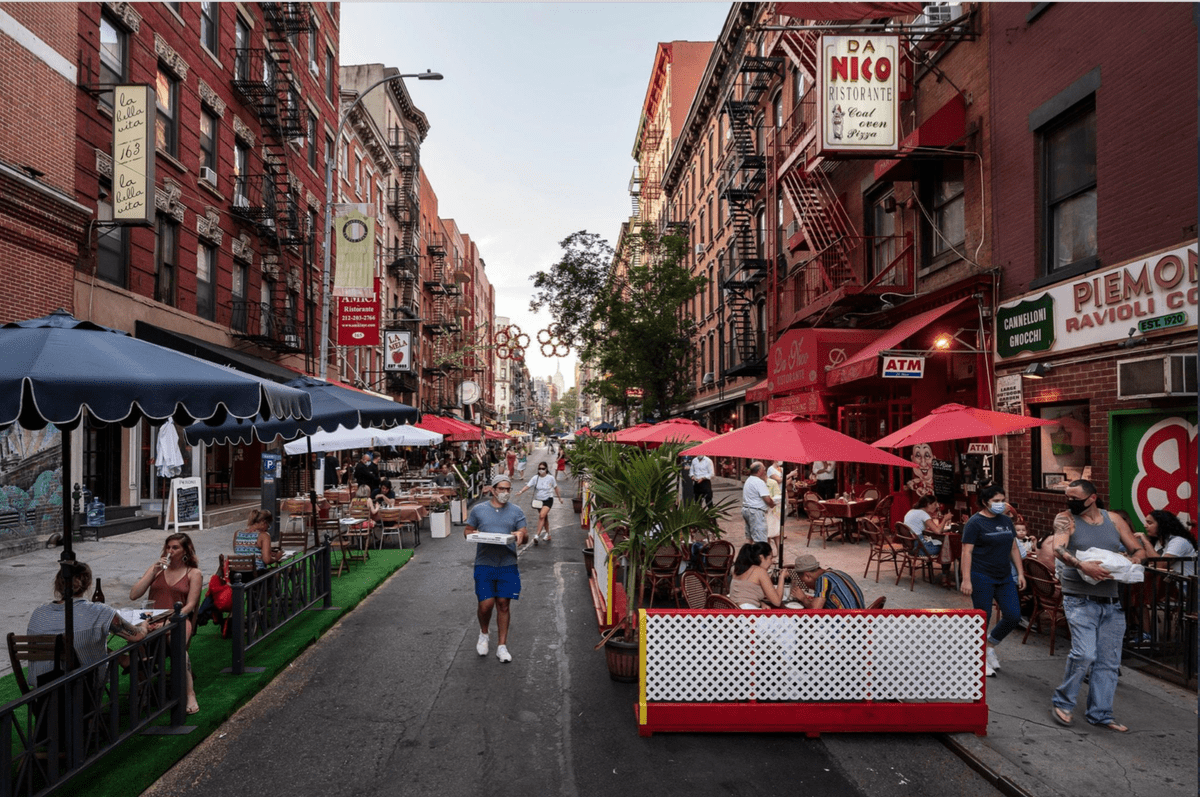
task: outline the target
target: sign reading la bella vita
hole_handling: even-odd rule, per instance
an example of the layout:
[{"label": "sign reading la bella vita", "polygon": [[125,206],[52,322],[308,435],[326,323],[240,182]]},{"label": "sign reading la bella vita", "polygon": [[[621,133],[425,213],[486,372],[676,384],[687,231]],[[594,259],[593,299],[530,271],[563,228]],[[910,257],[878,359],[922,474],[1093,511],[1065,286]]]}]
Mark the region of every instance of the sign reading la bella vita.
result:
[{"label": "sign reading la bella vita", "polygon": [[899,76],[899,36],[871,36],[822,36],[819,43],[818,92],[818,113],[821,120],[821,147],[824,152],[884,153],[897,151],[900,139],[898,86]]},{"label": "sign reading la bella vita", "polygon": [[155,141],[156,107],[154,90],[148,85],[118,85],[113,88],[113,184],[112,222],[147,225],[153,224],[155,219]]},{"label": "sign reading la bella vita", "polygon": [[1001,305],[995,313],[997,358],[1001,360],[1045,352],[1056,353],[1091,347],[1126,339],[1132,329],[1138,334],[1176,333],[1197,328],[1197,244],[1192,243],[1145,257],[1093,274],[1062,282],[1046,290],[1027,295]]}]

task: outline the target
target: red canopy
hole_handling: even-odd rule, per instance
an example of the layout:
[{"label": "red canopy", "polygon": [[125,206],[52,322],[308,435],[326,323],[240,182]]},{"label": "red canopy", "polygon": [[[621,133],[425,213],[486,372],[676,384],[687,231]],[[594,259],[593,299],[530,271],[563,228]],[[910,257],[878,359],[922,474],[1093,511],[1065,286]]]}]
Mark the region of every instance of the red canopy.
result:
[{"label": "red canopy", "polygon": [[631,436],[633,436],[645,429],[649,428],[653,424],[645,423],[641,423],[631,427],[625,428],[609,434],[607,439],[616,442],[627,442]]},{"label": "red canopy", "polygon": [[796,19],[818,22],[859,21],[866,19],[915,15],[923,13],[924,3],[914,2],[785,2],[776,4],[776,13]]},{"label": "red canopy", "polygon": [[726,456],[761,459],[765,461],[778,460],[794,463],[810,463],[816,461],[861,462],[912,468],[912,462],[880,450],[853,438],[792,413],[772,413],[756,423],[726,433],[683,451],[684,455]]},{"label": "red canopy", "polygon": [[670,442],[699,442],[718,437],[717,433],[710,431],[694,420],[686,419],[670,419],[656,424],[649,424],[633,428],[620,442],[632,444],[660,444]]},{"label": "red canopy", "polygon": [[932,410],[930,414],[900,429],[873,443],[877,448],[899,448],[916,444],[981,437],[991,437],[1031,427],[1056,424],[1059,420],[1046,420],[1020,415],[979,409],[951,403]]},{"label": "red canopy", "polygon": [[479,440],[483,434],[483,429],[460,419],[426,414],[422,416],[420,422],[415,425],[419,428],[445,435],[445,440],[449,442],[458,442]]}]

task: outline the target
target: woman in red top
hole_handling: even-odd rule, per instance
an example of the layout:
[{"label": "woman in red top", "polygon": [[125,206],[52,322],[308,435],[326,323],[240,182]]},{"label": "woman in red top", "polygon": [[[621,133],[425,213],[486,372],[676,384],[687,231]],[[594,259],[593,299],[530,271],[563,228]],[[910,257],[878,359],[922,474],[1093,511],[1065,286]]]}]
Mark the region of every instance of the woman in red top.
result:
[{"label": "woman in red top", "polygon": [[[183,604],[182,614],[187,617],[186,625],[188,645],[196,627],[195,612],[199,603],[202,579],[193,543],[186,533],[175,533],[166,538],[161,558],[152,564],[130,590],[130,600],[139,600],[148,590],[155,609],[172,609],[177,602]],[[199,710],[195,695],[189,660],[187,666],[187,714],[196,714]]]},{"label": "woman in red top", "polygon": [[560,453],[556,465],[556,475],[559,477],[565,476],[565,472],[567,464],[567,460],[565,454]]},{"label": "woman in red top", "polygon": [[510,447],[507,453],[506,457],[507,471],[510,478],[514,475],[517,458],[517,454],[515,448]]}]

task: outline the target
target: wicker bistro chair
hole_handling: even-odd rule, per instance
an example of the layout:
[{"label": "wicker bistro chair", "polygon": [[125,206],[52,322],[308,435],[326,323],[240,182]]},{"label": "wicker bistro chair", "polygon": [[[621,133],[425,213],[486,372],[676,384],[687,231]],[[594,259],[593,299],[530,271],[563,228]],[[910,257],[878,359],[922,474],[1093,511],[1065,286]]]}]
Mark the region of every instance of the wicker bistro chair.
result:
[{"label": "wicker bistro chair", "polygon": [[660,586],[667,585],[668,593],[675,598],[676,606],[680,606],[677,585],[679,567],[683,560],[683,552],[674,545],[663,545],[657,551],[645,576],[645,585],[649,590],[652,601]]},{"label": "wicker bistro chair", "polygon": [[899,575],[900,544],[893,541],[887,532],[873,520],[868,518],[862,524],[861,530],[868,538],[870,542],[870,551],[863,575],[864,579],[868,574],[872,560],[876,563],[876,581],[878,584],[882,562],[892,562],[895,574]]},{"label": "wicker bistro chair", "polygon": [[869,610],[880,610],[885,608],[887,597],[886,595],[881,595],[865,608]]},{"label": "wicker bistro chair", "polygon": [[680,581],[680,590],[689,609],[703,609],[707,607],[707,601],[710,594],[708,584],[703,575],[694,570],[687,570],[682,575]]},{"label": "wicker bistro chair", "polygon": [[809,528],[807,538],[806,547],[811,544],[812,535],[816,534],[822,538],[822,547],[826,548],[828,536],[840,530],[841,526],[840,520],[826,515],[820,503],[816,501],[805,500],[805,512],[809,520]]},{"label": "wicker bistro chair", "polygon": [[881,496],[878,488],[870,484],[865,484],[860,486],[857,496],[858,500],[879,500]]},{"label": "wicker bistro chair", "polygon": [[700,552],[702,567],[702,573],[712,594],[722,593],[726,590],[735,555],[734,546],[730,542],[723,540],[716,540],[705,545]]},{"label": "wicker bistro chair", "polygon": [[878,500],[874,509],[867,515],[860,519],[860,526],[863,520],[868,518],[875,521],[878,526],[883,529],[890,528],[892,523],[890,518],[892,505],[894,500],[894,494],[889,494]]},{"label": "wicker bistro chair", "polygon": [[923,569],[929,581],[933,582],[933,568],[934,558],[928,555],[915,553],[915,549],[917,540],[911,529],[905,523],[897,521],[894,528],[894,540],[900,547],[898,561],[899,565],[896,582],[898,586],[906,568],[910,575],[910,592],[915,587],[915,570],[918,565]]},{"label": "wicker bistro chair", "polygon": [[731,599],[728,596],[720,594],[711,594],[707,599],[705,608],[709,609],[730,610],[741,611],[741,608]]},{"label": "wicker bistro chair", "polygon": [[1054,579],[1054,574],[1033,557],[1027,557],[1023,563],[1026,580],[1031,587],[1034,601],[1032,613],[1021,643],[1026,642],[1033,627],[1036,623],[1040,633],[1043,629],[1041,618],[1044,613],[1049,621],[1050,655],[1054,655],[1057,626],[1060,622],[1069,629],[1063,606],[1063,597],[1060,584]]}]

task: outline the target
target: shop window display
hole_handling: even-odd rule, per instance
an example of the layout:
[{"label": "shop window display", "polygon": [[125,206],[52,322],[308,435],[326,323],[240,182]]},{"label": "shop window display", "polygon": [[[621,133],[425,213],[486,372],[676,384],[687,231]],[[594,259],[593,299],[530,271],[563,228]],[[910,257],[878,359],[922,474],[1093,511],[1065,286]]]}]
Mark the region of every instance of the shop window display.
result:
[{"label": "shop window display", "polygon": [[1033,451],[1034,459],[1034,488],[1047,491],[1064,492],[1071,481],[1091,477],[1091,461],[1089,423],[1089,408],[1085,402],[1037,407],[1033,408],[1035,417],[1057,421],[1056,424],[1039,427],[1033,431],[1034,439]]}]

